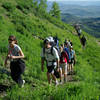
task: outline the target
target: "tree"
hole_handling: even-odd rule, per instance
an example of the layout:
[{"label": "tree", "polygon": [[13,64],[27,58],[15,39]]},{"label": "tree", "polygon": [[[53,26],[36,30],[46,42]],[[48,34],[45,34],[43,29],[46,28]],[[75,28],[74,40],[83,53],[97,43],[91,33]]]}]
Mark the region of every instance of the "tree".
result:
[{"label": "tree", "polygon": [[47,8],[47,0],[33,0],[34,6],[36,9],[36,13],[41,15],[42,14],[46,12]]},{"label": "tree", "polygon": [[60,10],[58,3],[55,2],[54,1],[51,9],[49,13],[50,13],[50,15],[58,19],[61,19],[61,15]]}]

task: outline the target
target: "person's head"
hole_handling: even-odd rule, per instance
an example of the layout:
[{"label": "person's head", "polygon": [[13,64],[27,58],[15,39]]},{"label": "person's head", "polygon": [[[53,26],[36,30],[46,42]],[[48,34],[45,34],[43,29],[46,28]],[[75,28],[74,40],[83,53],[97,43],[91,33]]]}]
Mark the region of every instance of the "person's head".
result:
[{"label": "person's head", "polygon": [[47,39],[45,40],[44,41],[44,47],[47,48],[51,47],[50,41]]},{"label": "person's head", "polygon": [[68,46],[68,42],[65,42],[64,46],[65,45],[66,48]]},{"label": "person's head", "polygon": [[64,51],[63,50],[63,47],[61,45],[60,47],[60,52]]},{"label": "person's head", "polygon": [[61,47],[64,48],[64,44],[61,44]]},{"label": "person's head", "polygon": [[13,45],[18,43],[16,37],[12,35],[10,35],[8,39],[10,45]]}]

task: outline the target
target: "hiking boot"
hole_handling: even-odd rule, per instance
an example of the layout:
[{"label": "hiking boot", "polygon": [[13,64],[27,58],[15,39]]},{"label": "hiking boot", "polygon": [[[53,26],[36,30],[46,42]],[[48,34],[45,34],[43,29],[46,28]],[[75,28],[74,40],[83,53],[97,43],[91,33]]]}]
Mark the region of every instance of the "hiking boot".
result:
[{"label": "hiking boot", "polygon": [[60,80],[59,84],[63,84],[64,83]]},{"label": "hiking boot", "polygon": [[25,80],[23,80],[23,83],[21,87],[23,88],[25,83]]},{"label": "hiking boot", "polygon": [[67,75],[70,75],[70,72],[68,72]]},{"label": "hiking boot", "polygon": [[55,83],[56,87],[59,83],[57,80]]}]

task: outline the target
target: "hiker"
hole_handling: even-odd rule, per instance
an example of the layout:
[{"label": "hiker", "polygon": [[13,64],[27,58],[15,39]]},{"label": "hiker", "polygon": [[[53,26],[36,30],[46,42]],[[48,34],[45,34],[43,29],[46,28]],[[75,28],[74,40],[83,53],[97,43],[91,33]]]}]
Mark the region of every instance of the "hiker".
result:
[{"label": "hiker", "polygon": [[79,28],[77,31],[79,38],[81,36],[82,32],[81,28],[80,30]]},{"label": "hiker", "polygon": [[73,44],[71,40],[69,40],[70,47],[71,46],[73,46]]},{"label": "hiker", "polygon": [[57,46],[58,49],[59,47],[59,41],[57,36],[53,38],[56,46]]},{"label": "hiker", "polygon": [[46,61],[47,65],[47,75],[48,83],[50,84],[51,83],[50,76],[52,76],[53,80],[54,80],[56,85],[58,85],[58,82],[56,76],[55,77],[54,72],[57,68],[57,71],[59,71],[59,56],[57,51],[51,44],[51,42],[52,38],[50,41],[50,38],[46,38],[44,41],[44,46],[41,53],[41,70],[44,71],[44,61]]},{"label": "hiker", "polygon": [[82,31],[79,25],[80,24],[75,24],[74,27],[79,37],[81,36]]},{"label": "hiker", "polygon": [[70,53],[69,49],[70,51],[70,47],[67,41],[64,45],[64,49],[66,52],[68,56],[68,57],[70,61]]},{"label": "hiker", "polygon": [[60,49],[61,53],[60,60],[60,81],[62,84],[62,75],[64,75],[64,82],[68,81],[67,80],[67,61],[69,60],[68,57],[67,53],[62,49],[64,49],[61,45]]},{"label": "hiker", "polygon": [[23,87],[25,82],[25,80],[22,80],[21,73],[22,75],[25,69],[25,64],[23,60],[21,59],[24,58],[24,55],[21,49],[18,45],[18,44],[17,40],[15,36],[11,35],[12,36],[9,36],[8,40],[9,44],[8,48],[8,52],[5,62],[5,67],[7,64],[7,60],[10,60],[10,64],[11,74],[12,79],[17,83],[18,83],[19,86]]},{"label": "hiker", "polygon": [[[65,50],[68,56],[69,62],[68,60],[67,67],[67,72],[70,72],[69,71],[69,63],[71,59],[70,56],[70,48],[68,44],[68,42],[65,43],[64,52]],[[69,73],[67,73],[67,74],[68,74]]]},{"label": "hiker", "polygon": [[84,50],[86,43],[86,39],[84,35],[83,35],[81,39],[81,43],[83,47],[82,47]]},{"label": "hiker", "polygon": [[75,61],[76,63],[75,58],[75,50],[74,52],[72,45],[70,49],[70,53],[71,61],[69,63],[69,73],[72,74],[73,70],[73,63],[75,66]]}]

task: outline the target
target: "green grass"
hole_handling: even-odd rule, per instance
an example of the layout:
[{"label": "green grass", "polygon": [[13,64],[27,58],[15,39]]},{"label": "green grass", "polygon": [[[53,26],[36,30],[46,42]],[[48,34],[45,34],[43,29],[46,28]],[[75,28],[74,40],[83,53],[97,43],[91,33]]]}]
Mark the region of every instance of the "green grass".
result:
[{"label": "green grass", "polygon": [[[25,60],[26,64],[26,69],[24,74],[23,77],[26,81],[25,87],[23,88],[19,88],[13,81],[10,76],[5,75],[7,74],[1,74],[0,72],[0,84],[8,85],[11,86],[11,89],[8,89],[6,92],[7,95],[5,97],[1,97],[1,100],[22,100],[23,97],[23,100],[87,100],[99,100],[100,94],[100,66],[99,68],[100,62],[100,47],[97,43],[95,38],[91,36],[84,32],[83,33],[87,38],[87,43],[86,48],[87,49],[83,50],[78,37],[76,35],[72,34],[75,30],[71,26],[60,21],[48,15],[35,16],[35,15],[32,9],[33,9],[31,5],[31,1],[29,1],[28,5],[31,9],[26,9],[25,6],[21,6],[23,5],[23,1],[18,0],[9,0],[11,1],[6,0],[2,0],[0,3],[0,68],[4,68],[4,60],[7,54],[8,40],[9,35],[13,34],[17,37],[18,41],[18,43],[21,47],[23,51],[26,58]],[[49,86],[47,82],[46,71],[46,65],[45,67],[45,71],[41,73],[41,60],[40,56],[42,40],[36,39],[33,36],[33,34],[40,37],[44,38],[50,35],[54,36],[57,35],[60,40],[60,43],[64,42],[65,39],[71,39],[73,43],[73,46],[76,52],[76,57],[77,61],[74,69],[76,73],[75,77],[74,77],[76,81],[55,87],[54,85]],[[22,9],[17,9],[18,5],[22,7]],[[5,7],[1,5],[5,5],[7,7]]]}]

